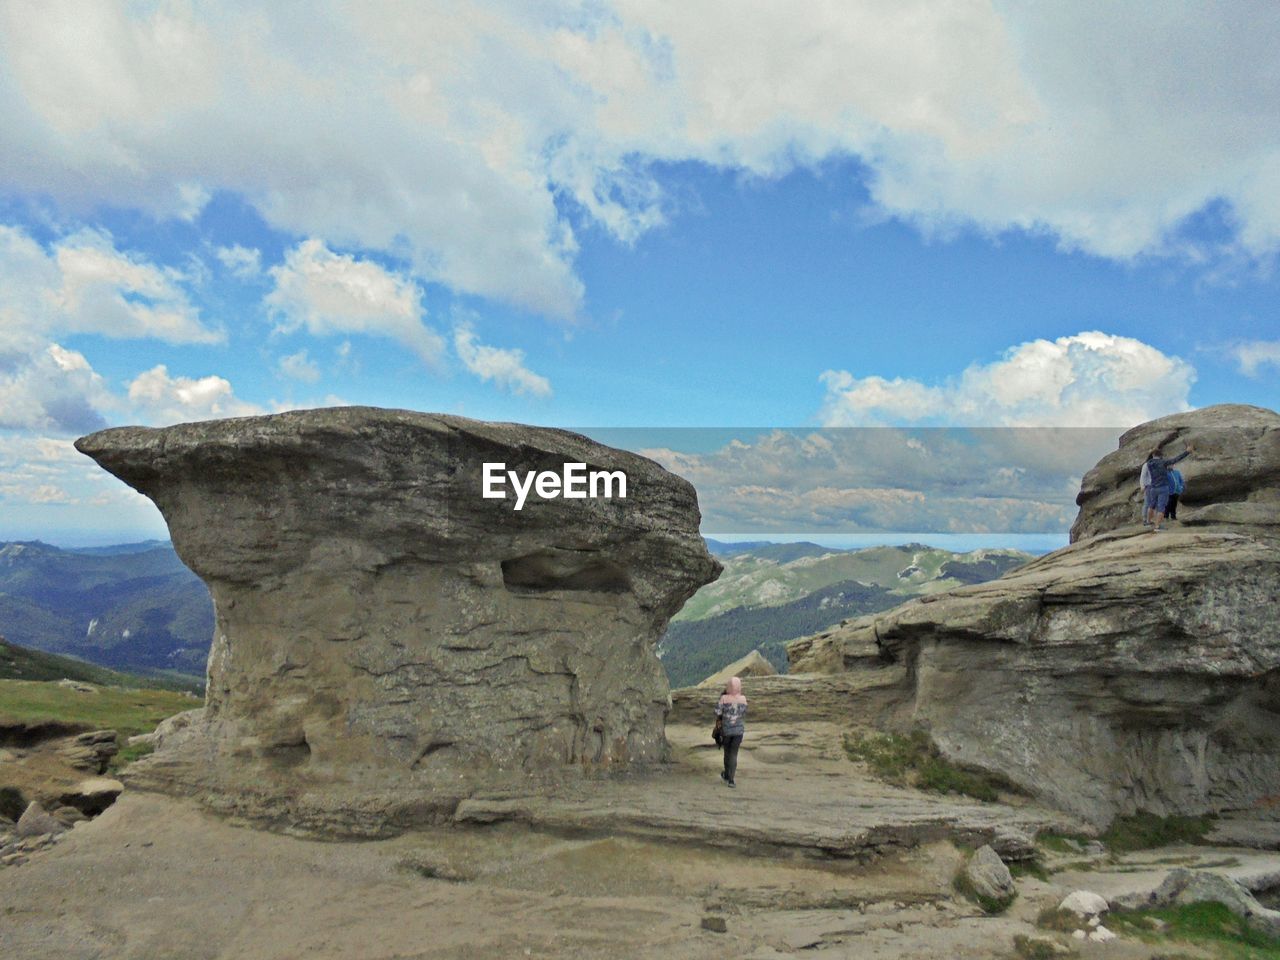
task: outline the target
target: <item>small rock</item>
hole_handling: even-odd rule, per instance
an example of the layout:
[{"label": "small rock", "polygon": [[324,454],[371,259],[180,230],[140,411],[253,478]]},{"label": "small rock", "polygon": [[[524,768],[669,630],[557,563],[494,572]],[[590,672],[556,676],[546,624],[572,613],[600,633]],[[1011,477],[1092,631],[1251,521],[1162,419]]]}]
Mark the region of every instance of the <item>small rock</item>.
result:
[{"label": "small rock", "polygon": [[723,933],[727,932],[727,923],[724,917],[711,915],[702,917],[701,928],[712,932]]},{"label": "small rock", "polygon": [[1088,928],[1095,928],[1099,926],[1101,921],[1099,917],[1093,916],[1088,919],[1087,924]]},{"label": "small rock", "polygon": [[1098,840],[1090,840],[1084,847],[1083,852],[1088,855],[1094,856],[1106,854],[1107,850],[1106,846]]},{"label": "small rock", "polygon": [[16,827],[16,835],[20,838],[26,838],[38,836],[42,834],[56,833],[66,829],[62,824],[45,811],[38,801],[32,801],[20,818]]},{"label": "small rock", "polygon": [[1086,932],[1082,929],[1077,929],[1072,932],[1072,937],[1078,940],[1085,940],[1087,936]]},{"label": "small rock", "polygon": [[1096,917],[1108,911],[1109,907],[1108,901],[1098,894],[1085,890],[1076,890],[1063,899],[1059,906],[1060,910],[1069,911],[1083,918]]},{"label": "small rock", "polygon": [[1098,926],[1088,934],[1089,940],[1096,942],[1107,942],[1117,939],[1117,935],[1104,926]]},{"label": "small rock", "polygon": [[69,827],[80,821],[87,820],[86,815],[80,810],[72,806],[61,806],[54,811],[52,815],[60,822]]},{"label": "small rock", "polygon": [[96,693],[97,689],[92,685],[67,678],[57,681],[58,686],[70,689],[80,693]]},{"label": "small rock", "polygon": [[27,857],[20,853],[13,853],[0,857],[0,865],[9,866],[21,865],[27,861]]}]

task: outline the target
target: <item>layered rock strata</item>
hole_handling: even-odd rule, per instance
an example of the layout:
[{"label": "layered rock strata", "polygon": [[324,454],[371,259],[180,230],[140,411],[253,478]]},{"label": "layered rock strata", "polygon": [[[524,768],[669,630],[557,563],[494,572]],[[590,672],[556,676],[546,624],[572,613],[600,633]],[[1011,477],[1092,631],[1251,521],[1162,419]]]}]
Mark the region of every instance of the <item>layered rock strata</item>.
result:
[{"label": "layered rock strata", "polygon": [[[1280,791],[1280,630],[1275,613],[1280,587],[1280,415],[1253,407],[1224,406],[1163,418],[1125,433],[1118,448],[1084,477],[1072,544],[992,581],[912,601],[891,611],[863,617],[790,645],[791,672],[887,676],[888,665],[902,669],[895,697],[880,687],[873,716],[860,711],[857,697],[849,700],[849,717],[928,729],[947,758],[1000,773],[1027,791],[1098,824],[1142,809],[1165,815],[1273,808]],[[1192,444],[1196,452],[1181,465],[1188,485],[1177,522],[1154,534],[1137,522],[1137,475],[1148,450],[1162,442],[1171,456]]]},{"label": "layered rock strata", "polygon": [[[698,534],[699,512],[693,487],[648,460],[563,431],[354,406],[158,428],[117,428],[80,439],[77,448],[156,503],[168,523],[177,554],[208,584],[217,611],[205,710],[132,771],[135,784],[196,791],[216,806],[299,824],[373,834],[448,812],[462,796],[580,769],[617,769],[664,760],[668,684],[654,650],[666,623],[690,595],[720,572]],[[508,482],[506,499],[484,498],[484,463],[503,463],[505,471],[562,473],[566,462],[626,476],[626,496],[566,498],[533,488],[519,510]]]}]

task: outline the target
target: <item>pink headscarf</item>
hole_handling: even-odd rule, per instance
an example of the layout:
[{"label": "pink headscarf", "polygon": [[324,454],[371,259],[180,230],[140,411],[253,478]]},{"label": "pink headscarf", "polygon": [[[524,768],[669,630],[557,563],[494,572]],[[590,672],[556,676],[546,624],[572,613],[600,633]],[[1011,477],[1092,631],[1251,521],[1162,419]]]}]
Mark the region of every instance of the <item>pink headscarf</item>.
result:
[{"label": "pink headscarf", "polygon": [[722,701],[746,703],[746,699],[742,692],[742,680],[738,677],[734,675],[728,682]]}]

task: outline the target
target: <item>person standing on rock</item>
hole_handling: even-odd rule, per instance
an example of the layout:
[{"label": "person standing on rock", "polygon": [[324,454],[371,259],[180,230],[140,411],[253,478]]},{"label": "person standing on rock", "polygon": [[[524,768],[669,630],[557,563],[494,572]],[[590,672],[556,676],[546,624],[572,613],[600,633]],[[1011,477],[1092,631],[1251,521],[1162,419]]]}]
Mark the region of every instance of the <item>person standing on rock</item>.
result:
[{"label": "person standing on rock", "polygon": [[1165,512],[1165,519],[1177,520],[1177,508],[1179,499],[1185,488],[1185,482],[1179,470],[1171,468],[1168,472],[1170,485],[1170,492],[1167,508]]},{"label": "person standing on rock", "polygon": [[1142,520],[1143,526],[1149,526],[1150,522],[1148,518],[1147,498],[1150,485],[1150,475],[1148,462],[1144,461],[1140,473],[1140,505],[1139,510]]},{"label": "person standing on rock", "polygon": [[742,680],[736,676],[730,679],[715,708],[715,715],[721,719],[722,743],[724,766],[721,777],[729,787],[734,787],[738,754],[745,731],[745,717],[748,703],[746,698],[742,693]]},{"label": "person standing on rock", "polygon": [[1150,451],[1145,464],[1151,479],[1146,498],[1147,519],[1153,526],[1152,532],[1159,532],[1162,519],[1167,508],[1171,489],[1169,471],[1172,466],[1189,456],[1193,451],[1193,447],[1189,444],[1187,449],[1176,457],[1168,458],[1161,457],[1162,450],[1159,446]]}]

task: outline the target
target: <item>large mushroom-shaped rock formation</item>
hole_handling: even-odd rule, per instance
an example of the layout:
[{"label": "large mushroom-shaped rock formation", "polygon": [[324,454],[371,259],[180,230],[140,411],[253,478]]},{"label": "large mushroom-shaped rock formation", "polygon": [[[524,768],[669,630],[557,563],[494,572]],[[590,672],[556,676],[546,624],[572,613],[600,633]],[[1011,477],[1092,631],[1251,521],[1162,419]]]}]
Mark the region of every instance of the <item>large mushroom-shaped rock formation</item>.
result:
[{"label": "large mushroom-shaped rock formation", "polygon": [[[887,679],[894,691],[877,686],[875,700],[889,725],[923,725],[949,759],[999,772],[1028,791],[1099,824],[1139,809],[1168,815],[1264,808],[1280,794],[1280,624],[1274,612],[1280,600],[1280,414],[1233,404],[1170,416],[1135,428],[1084,478],[1071,545],[1016,569],[997,580],[915,600],[887,612],[863,617],[789,646],[792,673],[868,672]],[[1147,451],[1162,443],[1168,457],[1193,444],[1195,453],[1181,465],[1188,484],[1176,522],[1153,534],[1138,522],[1137,477]]]},{"label": "large mushroom-shaped rock formation", "polygon": [[[651,461],[564,431],[393,410],[349,406],[160,428],[115,428],[83,437],[76,448],[158,504],[179,555],[210,587],[216,614],[204,713],[131,771],[134,784],[194,792],[218,807],[289,824],[373,834],[449,812],[458,799],[480,790],[527,786],[530,779],[658,762],[666,756],[667,682],[654,648],[667,622],[690,595],[720,572],[698,533],[699,513],[694,488]],[[524,483],[531,471],[564,477],[566,464],[579,464],[570,499],[548,478],[532,489],[518,511],[512,480],[486,483],[485,464],[501,463]]]}]

